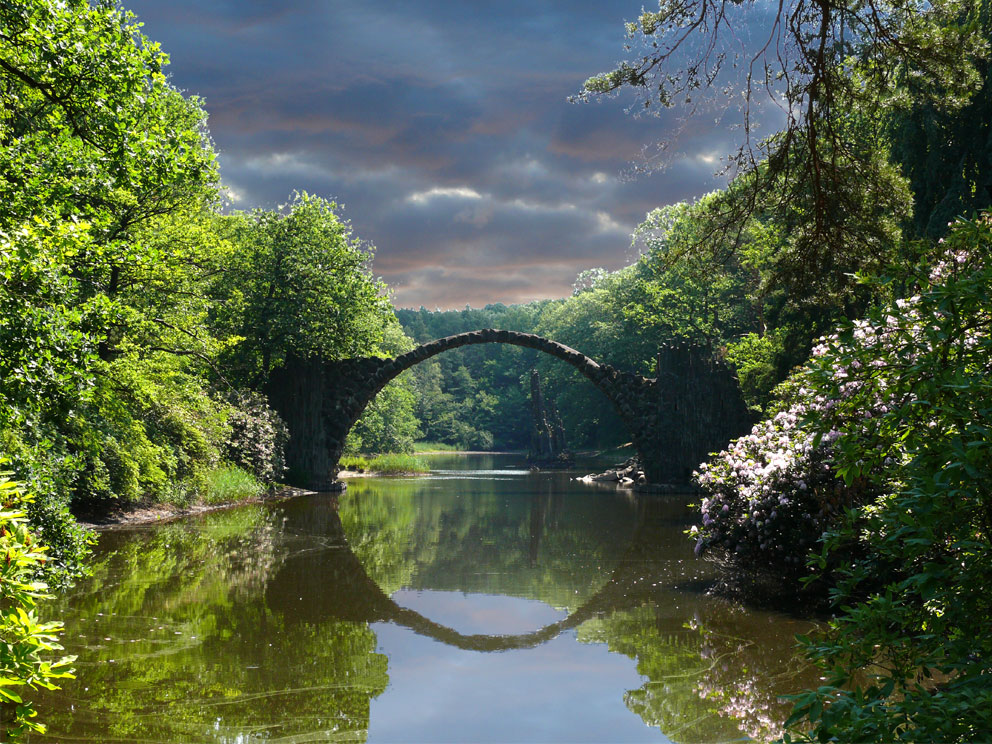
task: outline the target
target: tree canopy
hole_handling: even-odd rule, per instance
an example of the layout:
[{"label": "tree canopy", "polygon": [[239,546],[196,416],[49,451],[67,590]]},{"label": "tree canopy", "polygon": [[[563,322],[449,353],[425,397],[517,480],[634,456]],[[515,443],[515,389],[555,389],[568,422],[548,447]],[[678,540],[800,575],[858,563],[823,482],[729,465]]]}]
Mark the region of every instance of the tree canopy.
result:
[{"label": "tree canopy", "polygon": [[[899,236],[900,221],[909,216],[910,194],[889,160],[885,126],[891,111],[925,103],[943,112],[964,106],[979,82],[977,63],[987,51],[988,42],[979,22],[980,0],[829,2],[793,0],[770,4],[720,0],[660,1],[658,11],[646,11],[626,28],[631,59],[587,81],[579,98],[588,98],[625,90],[633,91],[642,111],[676,106],[688,114],[706,109],[706,98],[717,92],[741,104],[742,143],[727,156],[734,183],[710,208],[707,223],[694,247],[708,249],[718,261],[735,249],[751,216],[768,217],[785,229],[786,245],[778,270],[781,280],[815,300],[852,291],[847,276],[893,255]],[[776,132],[758,135],[761,121],[771,121]]]}]

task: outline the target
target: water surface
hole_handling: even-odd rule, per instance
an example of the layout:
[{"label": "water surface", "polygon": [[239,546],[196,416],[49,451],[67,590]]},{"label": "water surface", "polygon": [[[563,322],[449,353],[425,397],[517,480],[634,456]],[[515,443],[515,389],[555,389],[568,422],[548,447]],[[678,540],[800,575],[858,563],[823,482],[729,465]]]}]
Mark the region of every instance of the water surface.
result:
[{"label": "water surface", "polygon": [[712,569],[695,558],[683,533],[691,517],[684,497],[638,499],[615,489],[571,483],[567,473],[529,473],[517,456],[448,456],[433,458],[434,471],[426,477],[355,479],[342,495],[320,495],[214,513],[183,522],[102,533],[93,576],[60,600],[67,651],[78,655],[77,678],[58,693],[35,696],[50,731],[31,742],[467,742],[722,742],[771,737],[788,709],[776,696],[817,684],[794,650],[794,634],[809,631],[808,623],[705,596]]}]

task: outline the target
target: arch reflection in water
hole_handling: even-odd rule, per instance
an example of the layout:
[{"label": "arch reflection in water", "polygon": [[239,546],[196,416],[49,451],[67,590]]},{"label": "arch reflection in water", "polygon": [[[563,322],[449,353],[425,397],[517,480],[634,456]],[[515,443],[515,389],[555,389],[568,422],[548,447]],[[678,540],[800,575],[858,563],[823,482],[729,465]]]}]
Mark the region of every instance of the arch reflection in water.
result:
[{"label": "arch reflection in water", "polygon": [[681,534],[687,515],[681,503],[636,504],[621,495],[576,488],[556,473],[527,474],[497,460],[486,468],[507,471],[498,478],[370,479],[354,483],[336,503],[326,495],[218,514],[195,522],[103,536],[97,574],[67,599],[70,650],[87,660],[66,696],[45,696],[53,738],[76,736],[152,738],[159,741],[240,741],[413,740],[621,740],[724,741],[771,730],[756,712],[796,684],[791,638],[806,627],[775,615],[743,612],[699,593],[708,576]]}]

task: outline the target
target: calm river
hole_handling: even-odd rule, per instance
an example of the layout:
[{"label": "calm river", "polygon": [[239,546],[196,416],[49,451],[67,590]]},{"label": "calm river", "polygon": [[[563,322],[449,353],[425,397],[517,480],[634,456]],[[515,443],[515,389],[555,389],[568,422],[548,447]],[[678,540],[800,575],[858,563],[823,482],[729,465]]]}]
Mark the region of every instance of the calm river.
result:
[{"label": "calm river", "polygon": [[788,709],[776,697],[817,683],[794,652],[794,636],[811,625],[780,614],[751,611],[704,594],[713,570],[694,556],[683,533],[691,518],[683,497],[634,498],[624,492],[569,482],[569,474],[527,471],[520,456],[434,456],[429,477],[355,479],[340,496],[319,495],[219,512],[182,522],[104,532],[96,550],[94,575],[61,599],[67,651],[78,655],[77,676],[61,692],[35,696],[50,732],[30,742],[284,742],[725,742],[767,738]]}]

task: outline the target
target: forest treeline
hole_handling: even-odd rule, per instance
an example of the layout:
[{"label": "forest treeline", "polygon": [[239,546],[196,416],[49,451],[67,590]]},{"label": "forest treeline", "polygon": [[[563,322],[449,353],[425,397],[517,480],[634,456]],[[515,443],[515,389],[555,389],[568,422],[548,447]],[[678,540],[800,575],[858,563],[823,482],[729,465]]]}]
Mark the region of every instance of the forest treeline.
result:
[{"label": "forest treeline", "polygon": [[[228,209],[202,102],[175,89],[166,76],[168,57],[127,12],[110,3],[32,1],[0,5],[0,443],[4,567],[0,565],[5,606],[33,606],[49,583],[68,583],[85,570],[89,536],[75,518],[122,502],[219,500],[287,479],[281,455],[288,433],[264,396],[269,376],[289,356],[335,359],[401,353],[426,340],[487,326],[537,333],[623,369],[650,375],[659,344],[703,342],[736,369],[746,401],[763,423],[701,469],[701,523],[694,532],[698,550],[742,575],[778,574],[792,587],[825,588],[838,618],[824,638],[808,640],[810,656],[823,664],[827,683],[796,701],[797,735],[823,740],[977,740],[992,735],[992,642],[985,631],[992,607],[978,589],[992,582],[988,379],[992,227],[982,211],[992,203],[992,89],[988,83],[989,9],[987,2],[782,4],[768,47],[787,50],[747,79],[745,91],[781,86],[787,119],[779,133],[737,153],[729,186],[689,204],[658,205],[632,235],[640,258],[620,271],[589,270],[578,277],[572,297],[450,313],[391,309],[387,288],[372,273],[373,248],[357,236],[335,203],[300,191],[276,211]],[[464,349],[421,364],[381,392],[351,434],[351,451],[403,451],[422,438],[476,449],[524,447],[529,439],[526,375],[537,367],[563,415],[572,447],[607,447],[627,440],[608,403],[569,368],[516,347],[488,345]],[[633,59],[585,83],[585,97],[632,89],[646,107],[675,105],[718,82],[702,61],[675,68],[666,37],[725,33],[729,15],[748,5],[666,1],[627,27]],[[18,663],[3,662],[2,704],[18,706],[14,726],[36,726],[19,692],[25,684],[49,684],[67,669],[46,663],[57,628],[16,612],[0,618],[0,632]]]}]

